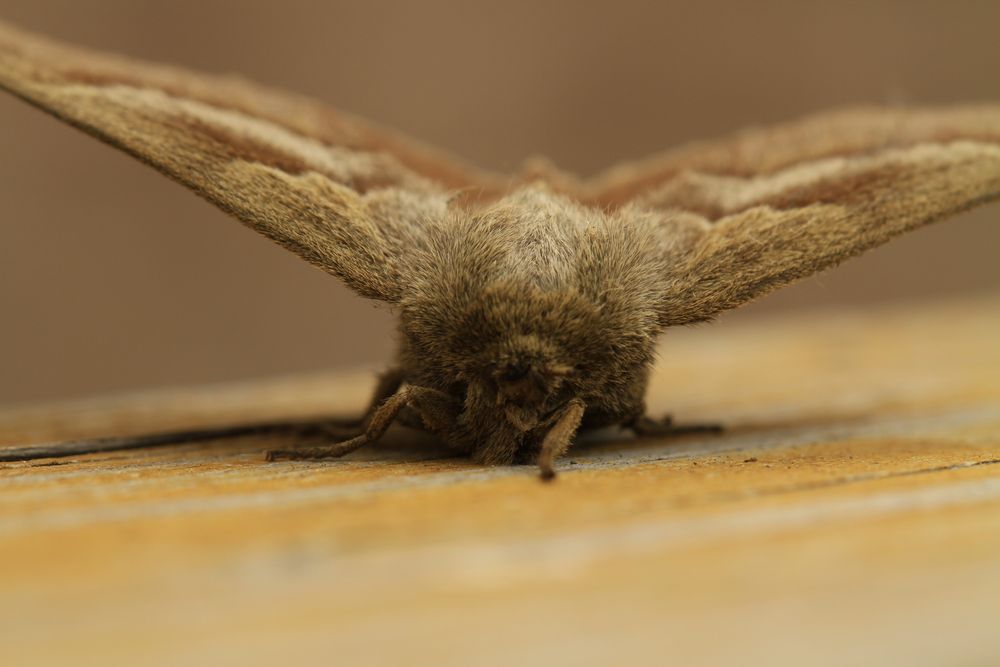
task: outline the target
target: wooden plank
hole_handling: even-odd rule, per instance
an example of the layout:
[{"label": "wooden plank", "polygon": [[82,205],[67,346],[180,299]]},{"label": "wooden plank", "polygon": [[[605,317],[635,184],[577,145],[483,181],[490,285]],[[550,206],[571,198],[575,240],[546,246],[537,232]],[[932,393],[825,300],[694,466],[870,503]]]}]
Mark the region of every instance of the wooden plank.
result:
[{"label": "wooden plank", "polygon": [[[286,443],[273,436],[0,463],[0,659],[6,664],[129,664],[222,663],[467,664],[639,662],[801,664],[992,664],[1000,659],[1000,297],[945,304],[915,305],[872,313],[829,313],[772,322],[681,331],[666,337],[649,402],[683,420],[723,420],[724,435],[643,441],[605,432],[575,446],[554,485],[539,484],[531,467],[485,468],[447,457],[430,440],[398,429],[385,444],[332,463],[263,462],[262,449]],[[0,414],[0,437],[8,451],[44,441],[311,416],[359,410],[371,381],[356,375],[329,375],[48,406],[13,407]]]}]

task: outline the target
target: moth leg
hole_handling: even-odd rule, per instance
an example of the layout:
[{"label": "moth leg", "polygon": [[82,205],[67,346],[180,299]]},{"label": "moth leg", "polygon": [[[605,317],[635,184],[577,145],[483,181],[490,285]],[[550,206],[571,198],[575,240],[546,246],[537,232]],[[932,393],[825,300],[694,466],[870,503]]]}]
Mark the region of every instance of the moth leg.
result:
[{"label": "moth leg", "polygon": [[676,436],[697,433],[722,433],[723,427],[719,424],[713,423],[678,425],[674,424],[671,416],[667,416],[659,420],[652,418],[647,415],[642,414],[624,423],[623,426],[631,430],[640,437],[661,437]]},{"label": "moth leg", "polygon": [[379,439],[385,432],[401,410],[406,406],[411,399],[415,388],[407,386],[400,389],[378,406],[372,413],[363,432],[359,435],[340,443],[329,446],[288,450],[271,450],[266,453],[266,460],[271,461],[282,459],[304,460],[315,459],[337,458],[343,456]]},{"label": "moth leg", "polygon": [[13,460],[27,460],[31,458],[40,458],[43,453],[46,457],[71,455],[83,452],[113,451],[224,439],[263,436],[282,436],[324,442],[357,435],[382,403],[397,391],[403,380],[403,372],[395,367],[380,375],[373,398],[361,417],[352,419],[326,419],[282,421],[148,434],[136,436],[87,439],[60,444],[58,448],[25,448],[23,453],[12,452]]},{"label": "moth leg", "polygon": [[261,425],[248,433],[264,435],[278,435],[313,442],[329,442],[356,436],[364,430],[377,408],[396,392],[403,382],[403,372],[397,368],[393,368],[379,375],[374,392],[365,410],[359,417],[343,419],[324,419],[268,424]]},{"label": "moth leg", "polygon": [[380,406],[391,397],[398,392],[404,381],[404,374],[401,368],[390,368],[378,376],[378,380],[369,403],[362,416],[356,420],[355,425],[360,428],[369,423]]},{"label": "moth leg", "polygon": [[[407,425],[418,425],[442,439],[447,444],[456,447],[459,440],[456,428],[462,408],[461,404],[452,397],[445,393],[434,389],[421,387],[413,387],[408,405],[416,419],[406,420]],[[412,423],[416,421],[420,424]]]},{"label": "moth leg", "polygon": [[293,429],[293,435],[304,438],[314,438],[319,437],[329,439],[354,436],[363,431],[381,405],[398,391],[403,382],[404,376],[402,370],[398,368],[392,368],[380,374],[371,398],[363,413],[358,418],[325,422],[316,424],[304,424],[299,428]]},{"label": "moth leg", "polygon": [[554,467],[555,459],[562,455],[569,447],[580,424],[585,411],[585,404],[580,399],[572,399],[562,410],[555,423],[545,436],[542,442],[538,462],[542,481],[551,481],[556,475]]}]

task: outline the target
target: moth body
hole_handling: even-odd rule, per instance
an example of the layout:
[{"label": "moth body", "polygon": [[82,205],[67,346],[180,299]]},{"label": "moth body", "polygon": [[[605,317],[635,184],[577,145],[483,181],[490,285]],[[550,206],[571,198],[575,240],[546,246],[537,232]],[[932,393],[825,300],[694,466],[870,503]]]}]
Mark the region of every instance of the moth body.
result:
[{"label": "moth body", "polygon": [[[584,427],[627,422],[643,414],[643,395],[657,331],[663,257],[654,216],[606,213],[574,203],[540,186],[527,187],[472,215],[459,208],[435,222],[421,224],[427,239],[401,269],[407,290],[400,304],[400,368],[405,382],[447,395],[454,423],[434,425],[423,423],[456,448],[485,463],[533,462],[560,413],[572,402],[584,408]],[[411,408],[409,420],[420,419],[420,409]]]},{"label": "moth body", "polygon": [[821,271],[918,227],[1000,198],[1000,104],[969,105],[935,109],[859,108],[823,113],[774,127],[748,130],[718,141],[698,143],[614,167],[585,181],[545,163],[513,177],[490,172],[317,102],[231,77],[211,76],[66,46],[0,23],[0,88],[144,161],[366,297],[387,303],[399,312],[400,349],[396,367],[383,378],[359,435],[333,446],[271,453],[270,457],[317,458],[339,456],[376,441],[396,418],[434,432],[451,446],[485,464],[537,461],[545,478],[580,428],[618,424],[642,433],[677,430],[644,416],[643,396],[657,335],[668,327],[703,322],[786,284]]}]

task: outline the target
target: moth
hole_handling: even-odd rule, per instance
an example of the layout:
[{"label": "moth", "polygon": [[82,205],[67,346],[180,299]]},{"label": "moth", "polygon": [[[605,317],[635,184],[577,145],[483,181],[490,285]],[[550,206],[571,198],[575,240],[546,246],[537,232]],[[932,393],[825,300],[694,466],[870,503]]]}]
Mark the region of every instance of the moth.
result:
[{"label": "moth", "polygon": [[311,100],[234,78],[206,75],[67,46],[0,24],[0,87],[161,171],[259,232],[344,282],[363,297],[385,302],[397,311],[401,343],[394,369],[384,375],[356,435],[334,445],[270,452],[269,458],[335,458],[376,441],[394,420],[430,431],[456,451],[484,464],[537,463],[544,479],[555,475],[555,463],[582,429],[616,425],[642,433],[671,431],[672,425],[647,416],[643,397],[658,335],[669,327],[699,323],[918,227],[1000,197],[1000,105],[923,109],[862,108],[824,113],[776,127],[746,130],[724,140],[692,144],[581,179],[538,161],[511,177],[479,169],[438,150]]}]

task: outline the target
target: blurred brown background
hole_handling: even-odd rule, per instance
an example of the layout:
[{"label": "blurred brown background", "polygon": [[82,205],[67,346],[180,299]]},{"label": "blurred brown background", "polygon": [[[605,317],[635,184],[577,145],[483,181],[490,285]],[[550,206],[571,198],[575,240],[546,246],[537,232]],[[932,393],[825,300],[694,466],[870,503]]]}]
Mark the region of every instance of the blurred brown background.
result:
[{"label": "blurred brown background", "polygon": [[[308,94],[436,143],[491,168],[510,169],[531,153],[544,154],[582,174],[688,140],[723,134],[747,124],[778,121],[827,107],[859,103],[936,103],[1000,100],[1000,2],[569,2],[348,2],[266,1],[4,0],[0,18],[82,44],[213,71],[231,71]],[[381,365],[392,352],[391,315],[354,296],[332,279],[256,235],[158,174],[5,95],[0,98],[0,402],[8,403],[171,384],[226,380],[347,365]],[[966,294],[1000,287],[1000,209],[994,206],[916,233],[811,281],[771,296],[715,325],[792,309]]]}]

